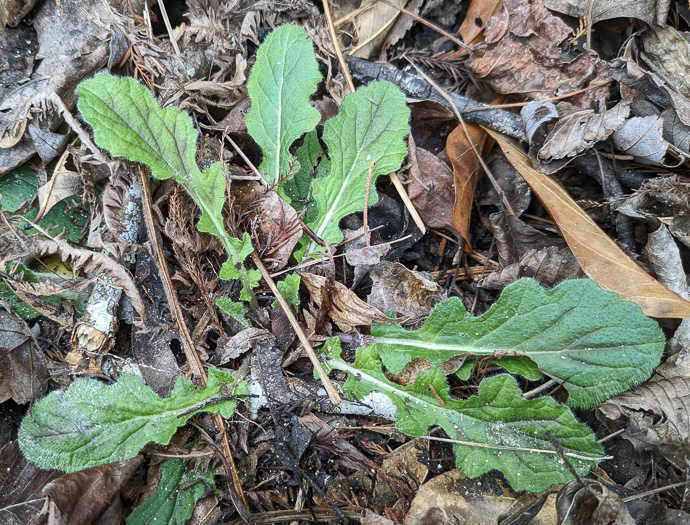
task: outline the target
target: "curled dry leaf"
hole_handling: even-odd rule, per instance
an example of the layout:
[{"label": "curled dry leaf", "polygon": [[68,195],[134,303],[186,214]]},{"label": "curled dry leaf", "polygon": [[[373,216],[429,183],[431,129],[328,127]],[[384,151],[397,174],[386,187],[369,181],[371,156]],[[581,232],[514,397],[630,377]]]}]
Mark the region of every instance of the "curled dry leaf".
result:
[{"label": "curled dry leaf", "polygon": [[613,135],[613,141],[616,147],[622,152],[634,156],[636,161],[645,164],[660,165],[670,145],[663,137],[663,119],[659,116],[647,116],[645,117],[633,117],[626,121]]},{"label": "curled dry leaf", "polygon": [[56,173],[46,185],[39,187],[37,192],[40,209],[34,221],[37,222],[57,203],[75,194],[78,188],[82,183],[82,176],[78,173],[64,170]]},{"label": "curled dry leaf", "polygon": [[432,228],[444,229],[454,234],[458,240],[462,237],[454,225],[453,212],[455,201],[454,180],[453,173],[445,163],[432,153],[418,146],[415,153],[416,163],[411,164],[407,188],[408,194],[419,214],[426,225]]},{"label": "curled dry leaf", "polygon": [[55,239],[35,239],[32,244],[34,253],[38,256],[57,254],[64,260],[69,258],[75,271],[82,268],[97,273],[103,273],[112,279],[111,286],[120,287],[130,300],[133,307],[141,317],[141,320],[145,318],[144,306],[141,297],[131,276],[120,264],[103,254],[80,248],[74,247],[61,240]]},{"label": "curled dry leaf", "polygon": [[604,422],[610,430],[625,429],[622,436],[629,441],[638,449],[656,451],[662,455],[678,468],[685,469],[690,458],[690,421],[687,416],[690,411],[690,379],[686,377],[676,377],[647,383],[603,403],[596,411],[598,419]]},{"label": "curled dry leaf", "polygon": [[480,126],[472,124],[458,125],[448,137],[446,144],[446,151],[453,167],[453,174],[455,189],[455,201],[453,211],[453,222],[456,228],[469,247],[471,246],[469,228],[475,189],[480,175],[481,166],[472,146],[480,153],[482,149],[487,135]]},{"label": "curled dry leaf", "polygon": [[489,134],[497,141],[509,161],[520,173],[530,186],[558,227],[579,263],[585,273],[605,290],[615,292],[623,299],[637,303],[645,314],[652,317],[675,318],[690,317],[690,303],[667,288],[648,274],[626,255],[620,247],[602,231],[586,213],[578,206],[561,186],[551,179],[537,172],[515,141],[501,134],[488,130]]},{"label": "curled dry leaf", "polygon": [[[506,94],[521,93],[532,99],[551,96],[557,92],[573,91],[606,80],[609,66],[594,53],[582,53],[570,61],[563,61],[561,43],[572,35],[573,31],[559,18],[551,14],[542,4],[541,0],[504,0],[502,9],[488,21],[486,28],[486,45],[478,47],[470,55],[466,64],[478,77],[488,82],[495,91]],[[588,107],[591,101],[607,97],[608,91],[605,86],[574,97],[571,102],[581,107]]]},{"label": "curled dry leaf", "polygon": [[382,260],[379,264],[368,268],[370,276],[373,282],[371,292],[367,299],[367,303],[383,312],[394,311],[403,316],[414,318],[428,315],[437,303],[446,298],[446,291],[432,280],[418,272],[410,270],[401,264]]},{"label": "curled dry leaf", "polygon": [[[331,301],[332,305],[328,312],[332,320],[345,332],[353,332],[356,326],[369,326],[374,322],[387,324],[398,323],[402,319],[391,319],[375,308],[362,301],[358,296],[341,283],[335,282],[332,291]],[[327,285],[327,278],[322,276],[305,272],[300,274],[303,282],[308,290],[313,301],[320,307],[323,300],[323,295]]]},{"label": "curled dry leaf", "polygon": [[595,523],[613,525],[635,525],[635,521],[631,516],[625,504],[619,496],[604,484],[592,479],[571,480],[559,491],[556,501],[556,507],[559,525],[587,525]]},{"label": "curled dry leaf", "polygon": [[538,153],[539,158],[543,160],[557,160],[574,156],[594,146],[597,142],[605,140],[615,131],[621,127],[629,115],[632,99],[627,99],[617,104],[609,110],[599,113],[589,109],[576,111],[564,116],[555,124]]},{"label": "curled dry leaf", "polygon": [[532,278],[548,289],[565,280],[585,277],[576,259],[568,247],[560,248],[552,246],[537,250],[533,249],[523,254],[518,261],[490,274],[481,281],[480,286],[485,289],[501,290],[511,283],[523,277]]}]

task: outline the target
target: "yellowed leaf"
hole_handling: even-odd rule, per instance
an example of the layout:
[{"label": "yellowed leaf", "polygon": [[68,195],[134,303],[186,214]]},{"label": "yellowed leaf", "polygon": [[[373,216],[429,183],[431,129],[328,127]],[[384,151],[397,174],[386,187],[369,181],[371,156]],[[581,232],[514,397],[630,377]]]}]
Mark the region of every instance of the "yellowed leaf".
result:
[{"label": "yellowed leaf", "polygon": [[619,248],[573,200],[562,186],[551,178],[536,171],[528,157],[523,153],[516,141],[502,134],[487,129],[488,134],[497,141],[509,162],[514,166],[529,185],[558,227],[584,272],[602,288],[616,293],[623,299],[637,303],[646,315],[659,318],[681,318],[690,317],[690,303],[670,290],[643,270]]}]

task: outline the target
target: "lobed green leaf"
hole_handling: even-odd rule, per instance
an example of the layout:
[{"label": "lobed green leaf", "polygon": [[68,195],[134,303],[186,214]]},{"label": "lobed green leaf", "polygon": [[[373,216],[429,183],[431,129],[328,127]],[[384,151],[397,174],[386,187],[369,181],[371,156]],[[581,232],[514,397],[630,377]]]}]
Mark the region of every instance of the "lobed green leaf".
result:
[{"label": "lobed green leaf", "polygon": [[263,159],[258,169],[270,185],[275,184],[290,171],[291,156],[289,150],[293,142],[305,133],[313,130],[320,120],[320,114],[309,102],[309,97],[316,91],[316,87],[322,78],[317,65],[311,41],[304,30],[297,26],[287,24],[277,28],[268,35],[257,51],[257,57],[247,84],[248,94],[252,103],[245,119],[248,132],[262,149]]},{"label": "lobed green leaf", "polygon": [[407,331],[399,325],[377,325],[372,328],[373,348],[391,374],[398,374],[413,358],[423,358],[436,365],[461,354],[493,356],[495,363],[510,371],[535,379],[535,370],[529,361],[533,361],[541,372],[562,384],[569,393],[568,405],[588,408],[647,379],[659,363],[666,339],[657,323],[644,315],[636,304],[624,301],[614,293],[602,290],[595,282],[586,279],[565,281],[551,290],[545,290],[534,280],[522,279],[506,287],[494,305],[481,317],[472,317],[458,298],[451,298],[437,305],[423,326],[415,331]]},{"label": "lobed green leaf", "polygon": [[[403,139],[409,132],[409,122],[410,112],[405,102],[405,97],[398,87],[389,82],[375,82],[346,96],[341,104],[340,113],[325,124],[323,138],[328,147],[331,164],[331,170],[328,176],[315,179],[313,183],[313,195],[318,207],[318,217],[309,225],[316,235],[328,243],[336,243],[342,240],[343,236],[339,228],[339,220],[349,214],[362,210],[370,165],[374,163],[371,185],[373,189],[377,175],[390,173],[399,169],[408,150]],[[378,199],[376,191],[371,190],[368,205],[374,205]]]},{"label": "lobed green leaf", "polygon": [[137,376],[125,372],[115,384],[107,385],[93,379],[77,379],[64,391],[55,391],[34,404],[22,422],[18,435],[19,444],[25,456],[43,469],[53,468],[71,472],[107,463],[125,460],[136,456],[147,443],[167,444],[177,428],[185,424],[190,417],[199,412],[219,412],[225,417],[231,417],[238,401],[232,400],[206,404],[221,392],[222,383],[233,384],[233,394],[240,395],[248,393],[245,382],[233,383],[232,375],[212,368],[209,372],[207,387],[200,391],[187,379],[179,378],[169,398],[161,398]]},{"label": "lobed green leaf", "polygon": [[578,423],[568,407],[559,404],[549,397],[526,401],[513,377],[505,374],[484,379],[480,384],[478,394],[466,400],[457,400],[450,397],[448,384],[441,367],[434,367],[417,376],[413,384],[403,387],[388,380],[383,371],[381,361],[372,347],[358,348],[355,364],[349,364],[340,357],[340,341],[332,338],[327,344],[330,359],[326,362],[331,368],[348,372],[349,376],[343,387],[344,391],[358,399],[374,391],[379,391],[388,395],[396,407],[396,428],[410,436],[426,435],[430,426],[439,425],[453,441],[457,465],[469,477],[474,478],[494,469],[502,471],[515,491],[542,492],[553,485],[567,482],[573,476],[565,469],[546,433],[551,432],[555,437],[577,472],[584,477],[603,457],[603,449],[597,442],[594,433],[585,425]]}]

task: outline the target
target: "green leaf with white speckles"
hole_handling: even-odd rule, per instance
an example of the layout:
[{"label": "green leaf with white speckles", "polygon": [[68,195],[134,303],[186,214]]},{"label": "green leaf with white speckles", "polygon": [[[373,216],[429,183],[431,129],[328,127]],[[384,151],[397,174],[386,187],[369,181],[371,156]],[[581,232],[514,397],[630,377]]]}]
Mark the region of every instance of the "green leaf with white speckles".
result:
[{"label": "green leaf with white speckles", "polygon": [[336,338],[326,343],[328,359],[326,363],[330,368],[344,371],[349,374],[343,390],[356,398],[361,398],[373,391],[379,391],[389,396],[396,407],[396,428],[410,436],[426,435],[430,426],[439,425],[454,442],[453,447],[456,457],[456,464],[469,477],[473,478],[495,469],[502,471],[515,491],[542,492],[554,485],[568,481],[573,477],[564,467],[546,433],[552,432],[573,466],[580,475],[586,475],[603,457],[603,451],[592,431],[577,421],[569,409],[548,397],[531,400],[525,399],[514,378],[506,374],[496,376],[482,380],[477,395],[465,400],[457,400],[450,397],[448,384],[441,367],[434,367],[417,376],[413,384],[403,387],[390,381],[383,372],[381,361],[372,347],[358,348],[355,364],[348,363],[340,357],[340,341]]},{"label": "green leaf with white speckles", "polygon": [[190,417],[199,412],[221,413],[225,417],[231,417],[238,400],[230,400],[207,404],[215,396],[220,394],[223,383],[230,385],[233,394],[242,395],[248,393],[245,382],[234,382],[231,374],[211,368],[206,389],[199,390],[187,379],[179,377],[169,398],[161,398],[135,375],[126,373],[114,384],[106,385],[96,379],[77,379],[64,391],[57,390],[35,403],[22,422],[18,435],[19,444],[26,457],[44,469],[56,469],[72,472],[99,465],[133,458],[149,442],[167,444],[177,428],[184,425]]},{"label": "green leaf with white speckles", "polygon": [[532,379],[540,372],[558,381],[569,392],[568,405],[588,408],[648,379],[660,360],[666,340],[657,323],[644,315],[636,304],[622,300],[616,294],[602,290],[596,283],[587,279],[565,281],[551,290],[545,290],[534,280],[522,279],[506,287],[494,305],[481,317],[472,317],[458,298],[451,298],[437,305],[423,326],[415,331],[407,331],[399,325],[377,325],[372,328],[373,348],[391,374],[399,374],[407,364],[416,358],[426,359],[437,366],[459,355],[478,356],[492,356],[495,363],[514,373],[525,375]]}]

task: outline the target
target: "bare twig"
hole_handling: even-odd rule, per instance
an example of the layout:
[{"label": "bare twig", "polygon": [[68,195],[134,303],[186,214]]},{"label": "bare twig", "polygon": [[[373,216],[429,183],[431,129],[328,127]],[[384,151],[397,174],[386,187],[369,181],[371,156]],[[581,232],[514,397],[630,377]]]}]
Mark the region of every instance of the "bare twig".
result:
[{"label": "bare twig", "polygon": [[160,9],[163,20],[171,42],[174,50],[177,55],[180,55],[180,50],[177,43],[172,27],[169,20],[165,6],[163,0],[158,0],[158,5]]},{"label": "bare twig", "polygon": [[337,35],[333,22],[330,9],[329,0],[323,0],[322,2],[327,20],[330,34],[332,39],[334,48],[343,74],[347,82],[350,91],[354,93],[355,89],[353,81],[349,71],[349,69],[341,50],[338,42]]},{"label": "bare twig", "polygon": [[341,398],[329,378],[308,339],[304,331],[297,320],[292,309],[285,300],[268,271],[266,269],[256,252],[252,252],[251,256],[253,261],[259,270],[284,312],[289,322],[295,331],[298,338],[302,344],[305,351],[310,359],[322,382],[331,402],[336,405],[340,404]]},{"label": "bare twig", "polygon": [[409,212],[413,220],[422,233],[422,234],[426,234],[426,226],[408,195],[402,183],[396,173],[393,172],[389,175],[390,179],[401,198],[405,206]]},{"label": "bare twig", "polygon": [[[178,326],[184,352],[193,375],[198,380],[202,387],[206,386],[207,374],[195,349],[182,314],[181,308],[172,284],[165,259],[157,237],[151,206],[151,195],[148,180],[148,173],[145,167],[139,166],[139,183],[142,195],[142,207],[145,224],[156,264],[171,312]],[[241,487],[241,483],[237,474],[225,429],[225,423],[221,414],[214,414],[214,422],[221,434],[220,445],[223,455],[230,466],[230,479],[244,506],[244,510],[235,502],[239,514],[247,513],[248,504]]]}]

